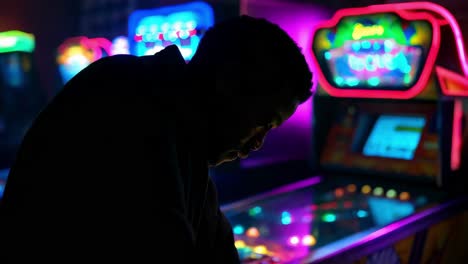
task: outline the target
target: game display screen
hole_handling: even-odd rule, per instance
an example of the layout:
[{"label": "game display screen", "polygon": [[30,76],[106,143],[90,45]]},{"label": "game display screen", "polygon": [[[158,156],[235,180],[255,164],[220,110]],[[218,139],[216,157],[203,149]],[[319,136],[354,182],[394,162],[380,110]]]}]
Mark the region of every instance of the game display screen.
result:
[{"label": "game display screen", "polygon": [[432,26],[429,22],[422,20],[407,20],[394,13],[378,13],[365,15],[344,17],[333,27],[319,29],[314,36],[313,52],[328,83],[335,88],[344,89],[376,89],[399,90],[408,90],[418,81],[432,44]]},{"label": "game display screen", "polygon": [[379,185],[355,184],[351,183],[324,191],[313,186],[301,188],[281,194],[277,194],[256,200],[243,202],[222,208],[232,225],[238,251],[244,263],[305,263],[298,260],[304,259],[315,260],[371,235],[377,230],[387,225],[410,215],[427,206],[431,203],[431,199],[423,195],[411,193],[404,189],[386,189]]},{"label": "game display screen", "polygon": [[382,115],[377,117],[377,118],[366,141],[362,151],[363,155],[368,156],[374,156],[386,158],[390,158],[412,160],[420,141],[422,132],[425,125],[425,117],[411,116],[398,116]]},{"label": "game display screen", "polygon": [[373,173],[422,177],[435,180],[440,170],[439,154],[440,148],[438,142],[436,104],[413,104],[409,102],[393,103],[381,103],[363,102],[352,104],[344,102],[339,104],[326,141],[326,146],[321,155],[321,164],[327,168],[338,168],[346,170],[365,171]]},{"label": "game display screen", "polygon": [[147,10],[138,10],[133,12],[129,18],[129,40],[131,54],[139,56],[148,55],[152,55],[170,45],[177,45],[182,55],[186,61],[190,60],[193,56],[203,35],[214,23],[214,14],[210,5],[202,2],[194,2],[183,4]]}]

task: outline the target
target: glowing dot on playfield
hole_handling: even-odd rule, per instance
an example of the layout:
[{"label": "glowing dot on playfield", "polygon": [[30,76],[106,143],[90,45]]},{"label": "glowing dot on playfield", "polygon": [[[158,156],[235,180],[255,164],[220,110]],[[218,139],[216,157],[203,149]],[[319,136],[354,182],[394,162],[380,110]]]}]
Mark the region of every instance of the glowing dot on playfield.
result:
[{"label": "glowing dot on playfield", "polygon": [[349,184],[346,188],[348,192],[355,192],[356,190],[356,185],[354,184]]},{"label": "glowing dot on playfield", "polygon": [[236,240],[235,243],[235,247],[238,248],[242,248],[246,247],[246,245],[244,241],[242,240]]},{"label": "glowing dot on playfield", "polygon": [[367,216],[368,216],[368,212],[363,210],[358,210],[356,214],[359,218],[363,218]]},{"label": "glowing dot on playfield", "polygon": [[377,196],[379,196],[383,194],[384,192],[383,188],[381,187],[376,187],[374,190],[373,194]]},{"label": "glowing dot on playfield", "polygon": [[260,214],[262,212],[262,208],[260,206],[256,206],[254,207],[249,210],[249,214],[250,216],[254,216]]},{"label": "glowing dot on playfield", "polygon": [[314,236],[310,235],[305,235],[302,239],[302,244],[305,246],[312,246],[316,244],[316,240]]},{"label": "glowing dot on playfield", "polygon": [[372,188],[368,185],[364,185],[363,187],[362,185],[361,192],[364,194],[369,194],[371,192]]},{"label": "glowing dot on playfield", "polygon": [[391,189],[387,191],[386,196],[389,198],[395,198],[397,194],[397,192],[393,189]]},{"label": "glowing dot on playfield", "polygon": [[247,236],[252,238],[256,238],[260,236],[259,230],[257,228],[253,227],[252,227],[248,229],[246,233]]},{"label": "glowing dot on playfield", "polygon": [[236,225],[233,229],[233,233],[237,235],[240,235],[244,233],[244,227],[241,225]]},{"label": "glowing dot on playfield", "polygon": [[407,192],[401,192],[399,198],[402,200],[409,200],[410,198],[410,194]]},{"label": "glowing dot on playfield", "polygon": [[262,254],[264,255],[268,253],[268,251],[266,247],[267,246],[261,245],[257,245],[259,246],[254,247],[253,252],[254,252],[258,254]]},{"label": "glowing dot on playfield", "polygon": [[293,236],[289,238],[289,243],[292,245],[296,245],[300,242],[299,237],[295,236]]},{"label": "glowing dot on playfield", "polygon": [[331,213],[326,213],[328,214],[324,214],[322,217],[322,220],[325,222],[332,222],[336,221],[336,215]]}]

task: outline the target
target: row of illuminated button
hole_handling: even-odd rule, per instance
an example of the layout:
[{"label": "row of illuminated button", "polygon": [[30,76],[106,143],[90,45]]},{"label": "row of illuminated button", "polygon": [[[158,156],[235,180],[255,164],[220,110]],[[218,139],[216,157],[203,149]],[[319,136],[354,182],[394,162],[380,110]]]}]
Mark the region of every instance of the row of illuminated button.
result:
[{"label": "row of illuminated button", "polygon": [[[364,194],[372,194],[376,196],[382,196],[385,194],[386,197],[389,198],[393,199],[398,197],[401,200],[409,200],[410,198],[410,193],[408,192],[402,192],[398,195],[397,191],[393,189],[389,189],[385,192],[385,191],[382,187],[378,186],[374,188],[373,188],[369,185],[366,184],[361,187],[360,191]],[[350,184],[343,188],[336,188],[334,192],[335,196],[338,198],[342,197],[347,193],[345,192],[352,193],[353,193],[357,191],[357,186],[354,184]]]}]

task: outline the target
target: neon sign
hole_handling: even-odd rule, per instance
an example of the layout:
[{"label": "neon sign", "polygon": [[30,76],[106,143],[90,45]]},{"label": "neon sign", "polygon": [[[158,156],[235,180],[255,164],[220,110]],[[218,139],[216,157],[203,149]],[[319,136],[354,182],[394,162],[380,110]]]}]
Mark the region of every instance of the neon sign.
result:
[{"label": "neon sign", "polygon": [[34,51],[35,47],[35,39],[34,35],[20,31],[16,30],[11,30],[13,31],[0,32],[0,53],[15,52],[27,52],[29,53]]},{"label": "neon sign", "polygon": [[324,56],[328,66],[334,78],[335,84],[339,87],[354,87],[360,85],[365,85],[369,87],[400,85],[407,85],[414,80],[415,72],[419,67],[422,50],[418,47],[405,46],[399,45],[392,39],[382,40],[348,41],[343,48],[335,49],[325,52]]},{"label": "neon sign", "polygon": [[318,74],[320,87],[332,96],[379,98],[409,98],[421,92],[431,73],[439,47],[440,35],[440,29],[437,20],[428,13],[412,12],[395,8],[395,5],[385,5],[379,9],[375,7],[367,9],[361,8],[346,9],[338,11],[332,19],[324,22],[313,31],[312,59]]},{"label": "neon sign", "polygon": [[152,55],[170,45],[177,45],[182,55],[186,60],[190,60],[194,54],[198,46],[199,42],[205,31],[214,24],[214,16],[212,8],[208,4],[201,2],[193,2],[191,3],[148,10],[137,10],[130,15],[129,22],[129,32],[130,52],[138,56]]},{"label": "neon sign", "polygon": [[384,27],[380,25],[365,26],[361,23],[357,23],[354,27],[352,35],[353,40],[358,40],[364,37],[375,36],[382,36],[384,32]]}]

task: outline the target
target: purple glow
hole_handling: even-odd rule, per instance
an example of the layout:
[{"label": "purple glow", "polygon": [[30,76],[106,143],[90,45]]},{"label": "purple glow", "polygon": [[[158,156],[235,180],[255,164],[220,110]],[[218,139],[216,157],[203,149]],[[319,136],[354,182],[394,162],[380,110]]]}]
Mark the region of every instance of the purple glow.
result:
[{"label": "purple glow", "polygon": [[[253,153],[247,160],[241,160],[241,167],[251,167],[262,166],[287,160],[307,160],[311,152],[312,116],[312,99],[309,99],[298,107],[296,111],[281,127],[270,132],[261,150]],[[248,15],[266,19],[278,25],[290,35],[302,49],[304,55],[312,71],[316,72],[312,67],[311,40],[311,31],[319,22],[328,18],[330,14],[324,10],[316,6],[309,4],[298,4],[267,0],[241,0],[241,12]],[[313,74],[313,85],[311,88],[314,92],[318,81],[315,74]]]},{"label": "purple glow", "polygon": [[[312,71],[316,72],[312,67],[312,52],[310,48],[312,39],[311,38],[312,29],[321,21],[328,18],[328,13],[316,6],[303,4],[302,5],[289,3],[285,3],[270,1],[258,1],[248,1],[248,14],[252,16],[265,18],[278,25],[289,34],[302,50],[305,57]],[[303,130],[309,130],[311,126],[312,103],[309,99],[308,101],[300,105],[295,113],[283,126],[289,126]],[[312,90],[315,90],[317,83],[316,75],[314,75]]]},{"label": "purple glow", "polygon": [[245,206],[259,200],[265,199],[268,197],[270,197],[293,191],[299,189],[312,186],[320,183],[322,179],[321,176],[315,176],[304,180],[300,181],[287,185],[282,186],[276,189],[257,195],[251,197],[243,200],[222,206],[221,209],[223,211],[238,207]]}]

